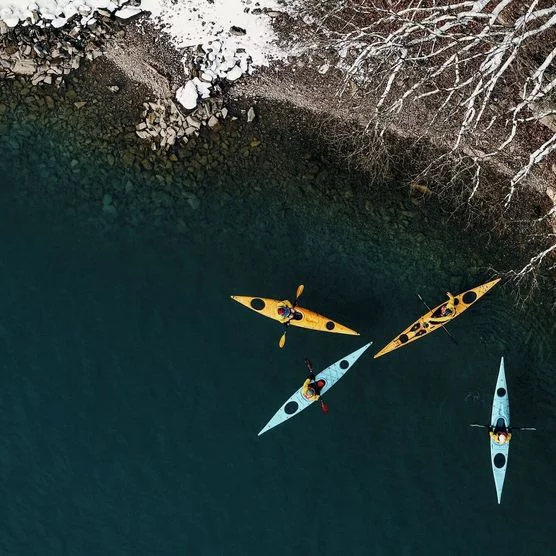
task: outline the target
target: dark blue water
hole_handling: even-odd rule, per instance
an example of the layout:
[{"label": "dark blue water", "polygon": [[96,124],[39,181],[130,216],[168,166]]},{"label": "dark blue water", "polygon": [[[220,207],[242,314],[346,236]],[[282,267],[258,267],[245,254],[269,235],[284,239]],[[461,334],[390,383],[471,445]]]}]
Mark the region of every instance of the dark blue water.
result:
[{"label": "dark blue water", "polygon": [[[501,262],[476,246],[484,242],[447,227],[430,231],[424,207],[416,207],[404,192],[373,193],[362,177],[318,155],[316,142],[289,129],[281,151],[272,126],[256,130],[271,146],[245,156],[232,151],[226,163],[197,177],[198,210],[171,190],[169,202],[152,202],[156,178],[119,167],[117,144],[113,166],[52,125],[33,132],[21,120],[3,128],[1,158],[0,253],[1,318],[0,461],[1,468],[0,553],[8,555],[56,555],[335,554],[364,555],[482,554],[548,555],[554,553],[555,370],[554,319],[549,313],[514,308],[510,286],[499,286],[449,327],[458,344],[440,332],[375,361],[371,355],[425,311],[415,293],[420,292],[432,304],[440,303],[447,288],[457,293],[491,278],[487,266]],[[281,327],[230,301],[230,293],[292,298],[298,283],[306,284],[302,303],[362,332],[360,338],[290,330],[284,351],[277,348]],[[371,340],[376,343],[327,397],[330,412],[324,416],[316,406],[259,438],[258,431],[305,378],[303,358],[308,356],[319,370]],[[539,431],[514,434],[501,507],[497,505],[486,433],[467,424],[488,421],[500,357],[504,354],[514,425],[538,426]],[[116,219],[102,212],[103,198],[108,192],[119,208]],[[240,135],[229,139],[244,146],[251,138]],[[172,176],[173,186],[185,179],[179,171]],[[309,168],[317,159],[318,173]]]}]

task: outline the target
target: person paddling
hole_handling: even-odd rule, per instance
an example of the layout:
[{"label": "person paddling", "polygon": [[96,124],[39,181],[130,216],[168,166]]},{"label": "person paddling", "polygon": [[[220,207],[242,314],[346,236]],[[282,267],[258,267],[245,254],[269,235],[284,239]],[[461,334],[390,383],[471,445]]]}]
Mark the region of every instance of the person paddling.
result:
[{"label": "person paddling", "polygon": [[507,427],[503,426],[489,426],[488,431],[489,429],[489,434],[491,438],[495,443],[499,445],[503,445],[510,442],[512,434],[511,433],[511,428]]},{"label": "person paddling", "polygon": [[293,319],[300,319],[304,316],[295,310],[295,308],[300,297],[304,290],[304,285],[300,284],[297,289],[296,294],[293,304],[288,300],[282,300],[276,309],[278,319],[284,326],[284,331],[279,341],[279,347],[283,348],[285,344],[287,328]]},{"label": "person paddling", "polygon": [[280,322],[285,324],[292,320],[296,315],[295,306],[291,304],[290,300],[283,300],[277,308],[277,312]]},{"label": "person paddling", "polygon": [[432,315],[436,322],[445,322],[449,320],[455,316],[455,298],[450,292],[446,292],[448,298],[448,302],[444,304]]},{"label": "person paddling", "polygon": [[309,372],[309,374],[303,385],[302,389],[302,393],[305,398],[310,401],[315,401],[320,400],[321,404],[321,408],[324,413],[328,413],[328,407],[323,401],[320,396],[321,389],[324,385],[324,381],[316,380],[316,377],[312,367],[312,364],[310,360],[306,358],[305,363]]}]

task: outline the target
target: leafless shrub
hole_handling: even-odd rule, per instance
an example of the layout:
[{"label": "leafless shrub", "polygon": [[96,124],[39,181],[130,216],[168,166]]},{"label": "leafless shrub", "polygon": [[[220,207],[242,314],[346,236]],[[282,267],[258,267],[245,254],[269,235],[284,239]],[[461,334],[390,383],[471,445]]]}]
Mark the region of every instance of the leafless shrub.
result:
[{"label": "leafless shrub", "polygon": [[[395,129],[410,130],[415,140],[426,139],[444,148],[445,154],[433,160],[420,171],[416,179],[438,183],[437,191],[448,192],[471,212],[478,206],[486,207],[507,223],[515,204],[523,205],[525,197],[539,195],[548,176],[555,177],[549,168],[556,160],[556,67],[556,3],[545,0],[457,0],[312,0],[307,12],[325,46],[336,51],[345,74],[343,94],[355,83],[363,91],[361,100],[371,106],[366,130],[374,142]],[[512,272],[516,282],[534,281],[538,270],[553,271],[556,252],[555,209],[548,207],[546,212],[530,222],[537,251],[523,267]],[[492,169],[500,176],[493,192]]]}]

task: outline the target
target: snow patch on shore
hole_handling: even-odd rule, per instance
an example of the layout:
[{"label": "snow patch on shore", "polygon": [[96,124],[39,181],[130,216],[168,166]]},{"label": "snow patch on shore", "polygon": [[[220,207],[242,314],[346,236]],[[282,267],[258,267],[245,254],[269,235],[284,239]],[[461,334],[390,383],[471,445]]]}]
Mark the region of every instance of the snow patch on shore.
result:
[{"label": "snow patch on shore", "polygon": [[271,23],[273,17],[284,11],[293,12],[299,0],[290,0],[286,5],[275,0],[259,0],[255,2],[248,0],[142,0],[139,7],[129,5],[127,0],[0,0],[0,19],[11,28],[28,18],[32,21],[36,13],[40,13],[43,21],[55,22],[56,27],[62,26],[67,20],[77,13],[87,18],[95,10],[106,10],[123,19],[136,15],[142,11],[150,12],[154,22],[163,26],[177,47],[193,47],[217,39],[222,45],[222,50],[234,51],[244,49],[251,58],[253,65],[267,65],[272,59],[284,59],[288,53],[277,46]]},{"label": "snow patch on shore", "polygon": [[[275,0],[260,0],[256,2],[247,0],[214,0],[210,2],[199,0],[142,0],[141,7],[150,12],[154,21],[164,25],[164,29],[172,38],[177,47],[192,47],[217,39],[222,45],[222,50],[235,51],[242,48],[250,55],[253,65],[267,65],[272,59],[284,59],[288,54],[275,43],[276,37],[271,25],[273,17],[286,10],[286,6]],[[287,5],[290,12],[295,9],[296,2],[289,1]],[[246,34],[239,34],[243,30]]]},{"label": "snow patch on shore", "polygon": [[290,52],[278,45],[271,21],[286,10],[290,15],[294,15],[298,0],[292,0],[286,4],[273,0],[213,0],[209,2],[201,0],[142,0],[141,7],[150,12],[152,20],[163,28],[178,48],[193,48],[201,45],[204,57],[200,64],[200,77],[189,81],[179,89],[176,98],[188,110],[198,98],[205,98],[209,96],[212,83],[219,79],[234,81],[258,66],[268,65],[272,60],[285,60]]},{"label": "snow patch on shore", "polygon": [[44,26],[47,21],[54,27],[63,27],[75,14],[80,14],[84,20],[82,24],[86,23],[86,19],[90,17],[95,10],[104,10],[117,15],[122,18],[127,18],[141,11],[130,6],[122,8],[129,0],[36,0],[32,1],[20,0],[0,0],[0,19],[9,27],[14,27],[28,18],[33,24],[36,20],[36,15],[40,14],[42,21],[39,25]]},{"label": "snow patch on shore", "polygon": [[251,73],[253,67],[267,65],[273,60],[283,60],[291,53],[278,46],[272,24],[272,19],[287,11],[292,15],[300,0],[290,0],[286,3],[275,0],[192,0],[142,0],[139,7],[129,5],[128,0],[17,0],[0,0],[0,19],[9,27],[15,27],[19,23],[43,26],[63,27],[75,14],[80,14],[80,25],[86,25],[93,20],[96,12],[105,15],[113,14],[125,20],[142,12],[150,12],[151,19],[167,33],[177,48],[192,48],[201,46],[204,57],[200,64],[200,78],[188,82],[178,90],[178,99],[185,108],[193,105],[194,97],[208,98],[213,81],[220,79],[235,80],[247,73]]}]

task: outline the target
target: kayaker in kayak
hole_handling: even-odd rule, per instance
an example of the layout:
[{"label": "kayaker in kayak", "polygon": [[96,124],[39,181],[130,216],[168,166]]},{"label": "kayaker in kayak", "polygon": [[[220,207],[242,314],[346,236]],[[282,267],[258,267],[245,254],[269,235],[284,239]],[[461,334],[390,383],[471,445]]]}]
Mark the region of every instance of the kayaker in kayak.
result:
[{"label": "kayaker in kayak", "polygon": [[277,309],[277,312],[281,322],[286,323],[293,319],[295,315],[295,310],[290,301],[286,300],[283,300]]},{"label": "kayaker in kayak", "polygon": [[312,369],[312,365],[309,359],[305,359],[305,363],[309,371],[309,375],[305,381],[302,388],[302,393],[304,397],[310,401],[316,401],[320,399],[320,392],[321,388]]},{"label": "kayaker in kayak", "polygon": [[495,443],[499,445],[503,445],[509,442],[511,438],[512,434],[511,433],[511,429],[504,427],[499,427],[489,426],[489,434],[491,438]]},{"label": "kayaker in kayak", "polygon": [[436,322],[444,322],[449,320],[455,316],[455,301],[454,297],[450,292],[446,292],[448,298],[448,302],[444,304],[432,315]]}]

